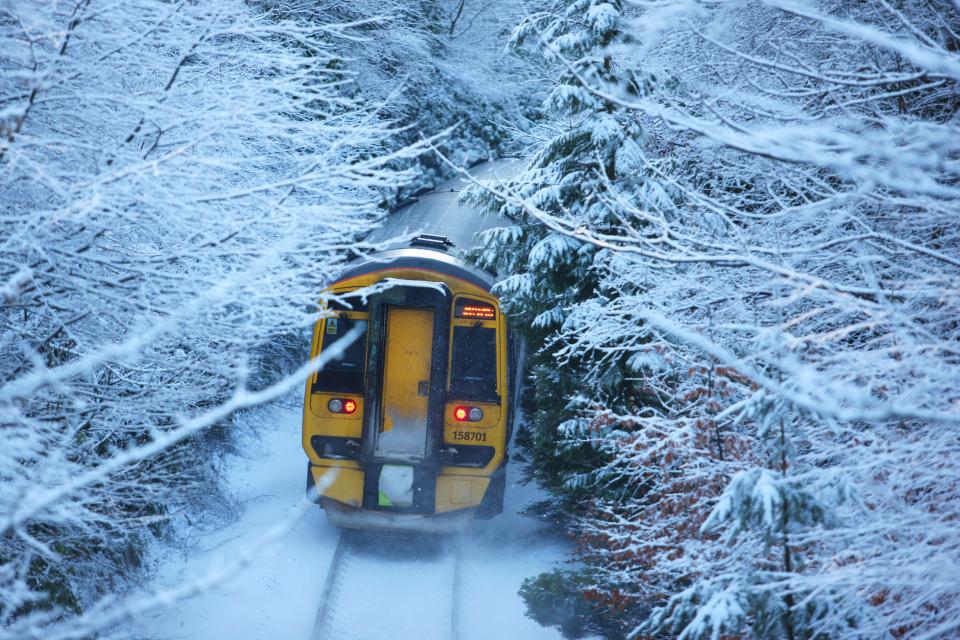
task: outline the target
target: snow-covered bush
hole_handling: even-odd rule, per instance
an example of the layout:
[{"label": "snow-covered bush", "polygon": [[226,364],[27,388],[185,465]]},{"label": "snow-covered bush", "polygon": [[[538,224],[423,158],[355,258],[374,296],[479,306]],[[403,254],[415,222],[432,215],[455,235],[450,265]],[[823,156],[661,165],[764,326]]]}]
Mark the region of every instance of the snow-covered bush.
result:
[{"label": "snow-covered bush", "polygon": [[[403,146],[446,131],[436,145],[460,165],[505,154],[511,143],[510,132],[517,127],[525,128],[541,97],[540,87],[529,64],[519,58],[503,55],[510,31],[523,12],[524,0],[353,0],[349,2],[307,3],[296,0],[257,0],[275,16],[297,16],[320,24],[361,22],[352,39],[337,44],[338,61],[353,80],[347,91],[356,99],[379,106],[397,128],[392,137],[393,144]],[[432,186],[451,171],[436,155],[426,153],[415,160],[417,170],[405,192]]]},{"label": "snow-covered bush", "polygon": [[404,178],[383,168],[413,151],[381,155],[387,134],[378,112],[361,110],[341,90],[348,79],[337,63],[336,43],[352,36],[350,28],[260,15],[240,0],[201,3],[149,0],[0,2],[0,637],[91,637],[124,615],[115,598],[135,575],[143,540],[212,485],[202,434],[237,408],[269,397],[280,389],[247,394],[251,350],[310,324],[318,292],[337,270],[358,236],[378,219],[381,191],[397,189]]},{"label": "snow-covered bush", "polygon": [[[561,324],[551,339],[556,372],[575,362],[585,376],[568,397],[573,418],[553,427],[554,450],[588,448],[589,460],[565,463],[569,489],[597,495],[591,510],[578,519],[585,558],[594,572],[585,594],[637,633],[670,633],[685,638],[953,637],[960,626],[958,464],[958,278],[960,274],[956,214],[960,207],[960,58],[959,11],[953,3],[785,3],[730,0],[722,2],[658,2],[626,8],[626,36],[602,48],[618,67],[645,76],[644,91],[590,77],[570,57],[558,62],[592,96],[644,132],[635,170],[610,176],[602,156],[575,165],[604,186],[603,204],[616,220],[583,215],[585,200],[551,208],[529,190],[530,176],[505,194],[508,207],[593,254],[586,299],[562,302]],[[512,281],[550,281],[561,262],[540,261],[533,270],[525,263]],[[500,253],[526,247],[502,232]],[[549,182],[561,189],[566,172]],[[626,372],[610,385],[610,371]],[[602,125],[606,113],[588,118]]]}]

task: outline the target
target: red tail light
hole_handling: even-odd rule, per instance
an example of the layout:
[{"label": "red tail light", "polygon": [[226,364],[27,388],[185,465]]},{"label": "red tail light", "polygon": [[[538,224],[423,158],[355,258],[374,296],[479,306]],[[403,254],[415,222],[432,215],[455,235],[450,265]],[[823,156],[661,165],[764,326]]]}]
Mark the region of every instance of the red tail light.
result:
[{"label": "red tail light", "polygon": [[332,398],[334,399],[329,400],[327,406],[329,411],[333,413],[346,414],[352,414],[356,412],[357,408],[357,402],[351,399]]},{"label": "red tail light", "polygon": [[459,422],[479,422],[483,417],[483,412],[479,407],[457,406],[453,412],[454,419]]}]

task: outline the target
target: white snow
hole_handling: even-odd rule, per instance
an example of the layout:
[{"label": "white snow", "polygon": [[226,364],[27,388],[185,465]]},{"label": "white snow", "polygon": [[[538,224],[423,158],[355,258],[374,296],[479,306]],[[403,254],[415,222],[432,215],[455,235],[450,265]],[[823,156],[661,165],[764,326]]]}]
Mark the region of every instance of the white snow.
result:
[{"label": "white snow", "polygon": [[[155,637],[186,638],[309,638],[323,585],[324,576],[336,545],[337,531],[326,524],[320,509],[310,509],[289,533],[258,552],[252,563],[236,576],[199,596],[178,602],[171,609],[159,611],[144,620],[143,634]],[[181,558],[168,553],[157,579],[157,589],[172,586],[201,577],[209,570],[247,551],[267,529],[296,512],[304,491],[306,475],[306,459],[300,446],[299,410],[288,398],[250,412],[240,420],[256,424],[259,437],[245,436],[241,442],[242,456],[234,458],[225,471],[225,483],[243,504],[243,513],[237,521],[197,541],[199,550]]]},{"label": "white snow", "polygon": [[[318,508],[310,508],[286,535],[256,551],[253,561],[240,573],[197,596],[176,602],[171,608],[154,612],[143,619],[141,629],[131,629],[131,635],[178,639],[230,638],[236,640],[268,638],[310,638],[339,533]],[[166,550],[158,553],[160,568],[153,587],[159,590],[194,581],[255,546],[269,528],[297,513],[305,486],[306,458],[300,446],[300,398],[292,395],[238,417],[238,426],[248,434],[254,426],[257,436],[242,436],[241,453],[226,465],[223,481],[243,504],[243,514],[233,523],[196,540],[195,550],[185,553]],[[526,503],[542,497],[536,488],[514,484],[519,470],[514,466],[509,474],[505,513],[492,521],[476,522],[463,541],[458,615],[460,640],[501,638],[560,639],[559,631],[545,628],[525,616],[525,607],[517,592],[524,578],[534,576],[563,560],[566,548],[559,538],[544,535],[540,524],[517,513]],[[352,569],[341,573],[352,583],[368,581],[365,602],[334,602],[338,627],[332,637],[354,640],[369,638],[432,638],[440,632],[435,621],[448,618],[450,580],[448,566],[435,548],[401,552],[392,547],[379,556],[366,539],[363,553],[349,556]],[[340,587],[339,593],[356,593],[357,584]],[[430,602],[443,610],[437,615],[429,616]],[[421,602],[421,610],[413,609],[413,602]]]}]

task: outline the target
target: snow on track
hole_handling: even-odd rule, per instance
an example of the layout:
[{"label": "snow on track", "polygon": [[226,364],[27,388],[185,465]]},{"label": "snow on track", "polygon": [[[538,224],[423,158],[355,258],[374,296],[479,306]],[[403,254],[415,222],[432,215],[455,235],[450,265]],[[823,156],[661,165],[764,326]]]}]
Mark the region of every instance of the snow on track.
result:
[{"label": "snow on track", "polygon": [[385,638],[408,638],[420,640],[456,640],[459,557],[457,540],[409,535],[401,536],[343,531],[330,567],[313,634],[311,640],[381,640]]},{"label": "snow on track", "polygon": [[[456,640],[560,640],[558,630],[545,628],[525,616],[525,606],[517,592],[524,578],[549,570],[564,560],[566,544],[545,532],[541,524],[518,514],[524,506],[545,496],[534,487],[516,482],[523,470],[518,464],[509,466],[504,514],[492,520],[472,523],[465,535],[432,546],[422,536],[417,543],[399,544],[400,536],[386,536],[390,543],[378,542],[375,534],[365,534],[349,560],[354,571],[344,575],[336,601],[341,605],[359,597],[367,604],[338,610],[336,634],[325,636],[331,640],[415,640],[450,637],[456,619]],[[286,536],[258,550],[258,556],[244,572],[193,598],[177,601],[173,607],[144,616],[128,635],[139,638],[262,640],[273,637],[294,640],[311,638],[340,532],[328,524],[321,509],[311,509]],[[192,550],[157,549],[154,561],[161,566],[153,586],[159,589],[203,576],[207,569],[250,549],[265,530],[291,514],[302,499],[307,462],[300,445],[300,398],[292,397],[245,413],[239,421],[256,427],[257,437],[243,437],[237,447],[244,455],[232,459],[223,471],[228,488],[245,507],[237,522],[195,536]],[[447,561],[453,552],[462,554],[460,564]],[[397,609],[402,615],[387,616]]]}]

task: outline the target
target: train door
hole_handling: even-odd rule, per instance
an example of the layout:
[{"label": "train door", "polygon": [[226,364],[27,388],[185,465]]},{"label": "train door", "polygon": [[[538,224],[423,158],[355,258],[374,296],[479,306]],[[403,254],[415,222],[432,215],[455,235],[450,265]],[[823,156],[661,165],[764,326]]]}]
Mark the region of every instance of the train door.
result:
[{"label": "train door", "polygon": [[414,462],[424,461],[428,437],[428,419],[430,378],[433,352],[434,309],[391,306],[387,306],[384,348],[381,421],[376,438],[375,453],[376,457]]}]

